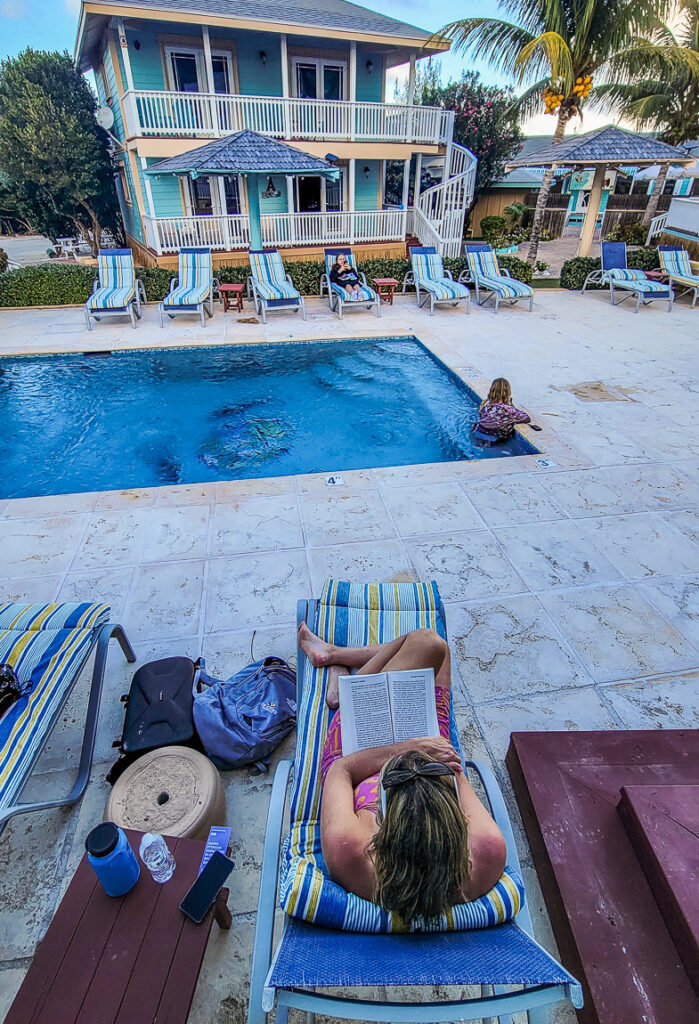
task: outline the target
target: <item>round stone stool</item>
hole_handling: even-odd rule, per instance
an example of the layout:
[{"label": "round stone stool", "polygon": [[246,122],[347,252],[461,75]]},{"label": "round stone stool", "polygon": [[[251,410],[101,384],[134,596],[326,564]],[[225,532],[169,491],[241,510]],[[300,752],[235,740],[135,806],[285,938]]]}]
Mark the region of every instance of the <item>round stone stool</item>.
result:
[{"label": "round stone stool", "polygon": [[106,804],[104,818],[126,828],[178,837],[206,840],[211,825],[226,825],[226,809],[224,792],[218,770],[204,755],[190,748],[178,746],[169,746],[145,754],[128,767],[115,783]]}]

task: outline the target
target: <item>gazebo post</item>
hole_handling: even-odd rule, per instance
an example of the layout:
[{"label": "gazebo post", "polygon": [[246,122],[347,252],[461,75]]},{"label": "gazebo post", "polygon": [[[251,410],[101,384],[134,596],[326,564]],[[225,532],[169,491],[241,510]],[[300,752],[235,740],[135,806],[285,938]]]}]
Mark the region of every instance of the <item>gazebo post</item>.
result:
[{"label": "gazebo post", "polygon": [[247,192],[250,246],[251,250],[262,250],[262,240],[260,210],[259,193],[259,175],[255,174],[249,174],[247,178]]},{"label": "gazebo post", "polygon": [[607,164],[600,164],[595,169],[592,187],[588,203],[587,210],[581,233],[577,256],[584,257],[589,256],[592,241],[600,208],[603,189],[607,168]]}]

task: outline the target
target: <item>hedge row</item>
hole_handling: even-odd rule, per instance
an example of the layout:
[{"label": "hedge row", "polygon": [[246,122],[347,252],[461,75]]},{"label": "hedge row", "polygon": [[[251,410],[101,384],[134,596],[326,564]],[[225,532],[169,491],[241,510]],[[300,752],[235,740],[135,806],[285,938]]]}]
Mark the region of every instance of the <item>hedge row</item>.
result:
[{"label": "hedge row", "polygon": [[[89,266],[58,264],[43,264],[10,271],[0,276],[0,307],[68,305],[84,303],[90,294],[96,274],[96,268]],[[324,264],[319,261],[285,262],[285,267],[299,291],[304,295],[318,295]],[[359,265],[369,280],[376,277],[394,277],[401,283],[411,263],[405,258],[375,258],[362,261]],[[162,268],[136,268],[136,275],[143,281],[148,301],[160,301],[168,291],[175,272]],[[532,271],[528,264],[514,256],[503,256],[499,258],[502,267],[509,269],[513,277],[528,283],[532,280]],[[250,272],[249,265],[219,267],[214,273],[221,283],[244,283]],[[466,265],[465,257],[444,259],[445,266],[457,278]]]},{"label": "hedge row", "polygon": [[[595,270],[601,269],[601,258],[583,257],[576,257],[564,263],[561,271],[560,280],[561,287],[572,290],[577,290],[581,289],[588,274]],[[627,250],[627,264],[629,268],[647,270],[653,270],[659,267],[658,251],[654,248],[640,248]],[[588,286],[589,290],[604,287],[593,283]]]}]

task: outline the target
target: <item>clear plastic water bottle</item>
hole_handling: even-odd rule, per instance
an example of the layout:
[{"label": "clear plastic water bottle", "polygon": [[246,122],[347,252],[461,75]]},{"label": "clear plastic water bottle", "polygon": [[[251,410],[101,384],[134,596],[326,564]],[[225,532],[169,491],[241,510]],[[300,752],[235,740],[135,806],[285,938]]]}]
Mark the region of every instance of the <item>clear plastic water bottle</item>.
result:
[{"label": "clear plastic water bottle", "polygon": [[176,864],[175,859],[161,834],[146,833],[143,837],[139,849],[139,856],[151,873],[154,880],[159,883],[165,883],[172,877]]}]

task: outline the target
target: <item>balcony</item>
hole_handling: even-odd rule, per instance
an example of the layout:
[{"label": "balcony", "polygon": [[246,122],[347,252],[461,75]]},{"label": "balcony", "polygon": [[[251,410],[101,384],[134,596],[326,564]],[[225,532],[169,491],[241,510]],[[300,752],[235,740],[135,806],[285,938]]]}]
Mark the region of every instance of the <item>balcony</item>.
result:
[{"label": "balcony", "polygon": [[[344,244],[383,241],[399,241],[405,239],[407,210],[386,209],[372,211],[266,214],[261,217],[262,239],[264,246],[278,248],[339,243]],[[229,215],[225,216],[144,217],[148,246],[158,254],[171,253],[188,246],[203,247],[226,251],[249,249],[249,228],[247,215]]]},{"label": "balcony", "polygon": [[336,100],[319,100],[210,93],[193,93],[158,90],[130,90],[123,95],[129,137],[174,138],[217,138],[245,129],[273,137],[294,140],[395,142],[438,146],[451,142],[454,114],[436,107]]}]

